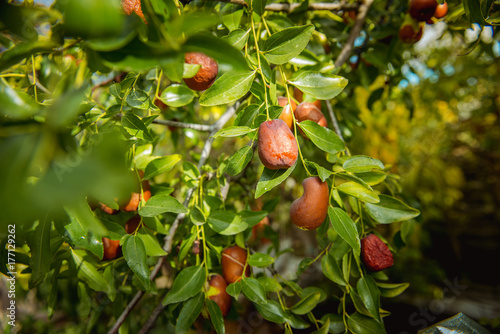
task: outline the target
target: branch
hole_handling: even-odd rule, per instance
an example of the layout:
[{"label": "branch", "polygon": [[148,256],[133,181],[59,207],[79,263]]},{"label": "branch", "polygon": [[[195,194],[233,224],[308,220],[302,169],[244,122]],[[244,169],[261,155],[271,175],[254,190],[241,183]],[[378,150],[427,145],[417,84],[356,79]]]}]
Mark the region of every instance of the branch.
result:
[{"label": "branch", "polygon": [[[211,151],[213,140],[212,135],[222,128],[234,115],[239,106],[241,101],[247,97],[246,94],[242,99],[229,108],[211,127],[211,131],[209,137],[205,143],[201,155],[197,168],[201,168],[207,160]],[[132,310],[143,296],[145,292],[143,291],[138,291],[117,320],[111,329],[107,334],[116,334],[118,330]],[[185,214],[178,214],[169,231],[169,234],[165,238],[165,242],[163,248],[169,255],[171,251],[174,238],[179,225],[185,217]],[[150,330],[159,315],[164,308],[162,302],[155,310],[142,329],[140,333],[145,333]],[[158,261],[150,275],[150,280],[153,280],[158,274],[165,260],[165,255],[158,260]],[[194,191],[194,188],[190,188],[187,193],[184,202],[184,206],[188,206],[192,195]]]},{"label": "branch", "polygon": [[156,119],[152,121],[154,122],[153,123],[162,125],[171,126],[196,130],[199,131],[211,131],[213,127],[213,125],[198,124],[192,123],[185,123],[176,121],[166,120]]},{"label": "branch", "polygon": [[338,68],[342,66],[349,58],[352,51],[354,47],[354,41],[359,35],[366,19],[367,14],[369,9],[373,2],[373,0],[364,0],[366,1],[359,6],[358,14],[355,21],[354,25],[346,42],[335,62],[335,67]]},{"label": "branch", "polygon": [[[308,6],[308,10],[314,11],[315,10],[326,10],[330,11],[351,10],[357,10],[359,6],[356,4],[330,3],[310,3]],[[282,11],[287,12],[291,12],[302,4],[294,3],[290,4],[286,3],[275,3],[266,6],[265,9],[267,11],[273,11],[278,12]],[[246,6],[248,4],[243,0],[218,0],[216,1]]]},{"label": "branch", "polygon": [[337,120],[334,113],[331,105],[330,100],[325,100],[326,104],[330,117],[331,118],[335,133],[339,136],[341,140],[345,142],[344,138],[343,137]]}]

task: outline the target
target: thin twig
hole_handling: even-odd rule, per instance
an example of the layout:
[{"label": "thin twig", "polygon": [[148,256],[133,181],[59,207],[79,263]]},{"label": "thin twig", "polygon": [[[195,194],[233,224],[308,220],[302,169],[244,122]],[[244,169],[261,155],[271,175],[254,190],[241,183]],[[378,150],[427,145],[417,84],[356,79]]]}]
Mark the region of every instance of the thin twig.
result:
[{"label": "thin twig", "polygon": [[[240,101],[245,99],[247,95],[232,106],[212,125],[212,129],[202,151],[198,166],[200,168],[205,164],[210,154],[214,138],[211,136],[214,134],[224,126],[234,115],[240,104]],[[144,291],[138,291],[122,313],[108,333],[109,334],[116,334],[123,323],[144,294]],[[171,252],[174,238],[177,230],[180,224],[185,217],[185,214],[178,214],[169,231],[169,234],[165,238],[165,242],[163,248],[169,255]],[[163,310],[162,303],[160,304],[151,316],[141,330],[141,333],[146,333],[151,329],[162,310]],[[165,257],[160,257],[160,258],[152,271],[150,276],[150,280],[153,280],[158,274],[164,262]],[[187,193],[183,204],[187,207],[194,191],[194,188],[190,188]]]},{"label": "thin twig", "polygon": [[365,0],[359,7],[358,13],[353,27],[345,44],[335,62],[335,67],[339,68],[348,60],[352,51],[354,47],[354,43],[356,39],[359,35],[366,19],[367,14],[369,9],[373,2],[373,0]]},{"label": "thin twig", "polygon": [[339,125],[334,113],[331,105],[330,100],[325,100],[326,104],[330,117],[331,118],[335,133],[340,137],[343,142],[344,140]]},{"label": "thin twig", "polygon": [[[338,11],[343,10],[357,10],[359,6],[355,3],[350,4],[336,3],[310,3],[307,9],[311,11],[318,10]],[[267,11],[273,11],[278,12],[282,11],[287,12],[291,12],[301,5],[298,3],[294,3],[290,4],[286,3],[275,3],[266,6],[265,9]],[[243,0],[218,0],[216,1],[246,6],[248,4]]]},{"label": "thin twig", "polygon": [[176,127],[181,128],[185,128],[200,131],[204,131],[208,132],[213,130],[213,125],[198,124],[192,123],[186,123],[175,121],[167,120],[155,119],[152,123],[163,125]]}]

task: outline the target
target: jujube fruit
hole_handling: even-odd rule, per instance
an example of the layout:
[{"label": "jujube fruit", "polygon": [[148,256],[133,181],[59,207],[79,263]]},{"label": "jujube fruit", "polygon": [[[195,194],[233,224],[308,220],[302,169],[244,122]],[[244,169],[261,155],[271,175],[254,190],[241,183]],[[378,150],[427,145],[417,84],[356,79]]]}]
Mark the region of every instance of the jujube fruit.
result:
[{"label": "jujube fruit", "polygon": [[447,2],[442,3],[444,4],[438,4],[438,6],[437,6],[433,16],[438,19],[445,17],[448,11],[448,7]]},{"label": "jujube fruit", "polygon": [[400,40],[404,43],[414,43],[418,42],[421,38],[423,33],[423,28],[420,24],[417,29],[417,30],[410,24],[405,24],[400,28],[399,32],[399,36]]},{"label": "jujube fruit", "polygon": [[411,0],[410,4],[409,13],[411,17],[420,22],[424,22],[428,20],[433,17],[436,10],[438,4],[436,0]]},{"label": "jujube fruit", "polygon": [[298,199],[293,202],[290,208],[290,217],[293,223],[299,228],[307,230],[312,230],[317,228],[323,223],[327,216],[329,204],[329,191],[327,183],[320,180],[319,177],[308,177],[302,183],[304,191],[303,195]]},{"label": "jujube fruit", "polygon": [[221,310],[223,317],[227,316],[229,312],[231,305],[231,299],[230,295],[226,292],[227,284],[225,280],[222,276],[218,275],[213,275],[209,282],[209,288],[207,292],[207,297],[216,302]]},{"label": "jujube fruit", "polygon": [[[128,202],[125,203],[120,206],[120,209],[126,212],[129,212],[136,211],[142,199],[146,202],[150,199],[151,195],[150,187],[149,182],[148,180],[143,180],[142,183],[142,195],[139,188],[136,192],[132,192],[131,196]],[[142,172],[144,171],[138,171],[139,175],[142,179],[144,173]]]},{"label": "jujube fruit", "polygon": [[101,210],[108,214],[113,215],[118,213],[120,211],[118,210],[113,209],[106,205],[102,203],[100,203],[100,206]]},{"label": "jujube fruit", "polygon": [[128,234],[133,234],[137,229],[141,221],[141,217],[138,215],[136,215],[128,220],[125,225],[125,229]]},{"label": "jujube fruit", "polygon": [[308,102],[301,102],[297,107],[295,111],[295,117],[299,123],[306,120],[310,120],[317,123],[325,128],[327,126],[327,122],[325,117],[319,108],[315,104]]},{"label": "jujube fruit", "polygon": [[139,0],[122,0],[121,4],[123,10],[125,14],[130,15],[134,12],[146,23],[148,23],[147,22],[142,11],[141,5],[141,1]]},{"label": "jujube fruit", "polygon": [[103,246],[103,260],[112,260],[122,255],[122,251],[119,240],[112,240],[108,238],[104,237],[102,238]]},{"label": "jujube fruit", "polygon": [[258,134],[258,149],[259,157],[264,166],[272,170],[282,169],[286,169],[294,165],[298,156],[298,149],[296,140],[290,129],[284,121],[280,119],[263,122],[259,127]]},{"label": "jujube fruit", "polygon": [[367,269],[374,272],[389,268],[393,265],[394,261],[393,256],[389,248],[379,237],[374,234],[371,234],[361,240],[361,257],[364,264]]},{"label": "jujube fruit", "polygon": [[188,87],[194,90],[199,91],[203,91],[207,89],[212,85],[215,80],[218,73],[218,65],[216,61],[212,58],[205,54],[200,52],[190,52],[185,54],[185,63],[190,64],[201,65],[201,66],[196,75],[191,78],[185,78],[184,81]]},{"label": "jujube fruit", "polygon": [[[293,94],[294,99],[295,99],[300,103],[304,102],[303,92],[301,91],[296,87],[294,87]],[[319,100],[313,100],[309,101],[310,100],[306,101],[305,102],[309,102],[314,104],[317,108],[321,110],[322,106],[321,105],[321,101]]]},{"label": "jujube fruit", "polygon": [[[222,267],[222,273],[225,280],[228,284],[234,283],[240,280],[243,274],[243,272],[247,259],[247,252],[243,249],[236,245],[227,248],[223,250],[221,263]],[[249,276],[250,272],[250,268],[247,264],[245,272],[245,277]]]},{"label": "jujube fruit", "polygon": [[278,103],[282,108],[283,106],[283,111],[280,116],[279,119],[283,120],[291,130],[293,126],[293,118],[292,114],[295,110],[297,106],[297,105],[292,99],[290,105],[288,102],[288,98],[284,97],[278,97]]}]

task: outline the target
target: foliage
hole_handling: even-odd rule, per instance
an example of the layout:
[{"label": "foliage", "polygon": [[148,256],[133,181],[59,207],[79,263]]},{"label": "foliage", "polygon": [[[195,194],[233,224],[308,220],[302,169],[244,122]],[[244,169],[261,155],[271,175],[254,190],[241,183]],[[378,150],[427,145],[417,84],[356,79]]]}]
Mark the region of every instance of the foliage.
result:
[{"label": "foliage", "polygon": [[[355,25],[331,11],[310,11],[306,0],[287,14],[266,9],[266,0],[248,0],[245,4],[197,1],[184,4],[171,0],[145,0],[141,3],[146,23],[136,15],[121,15],[119,1],[71,1],[57,1],[48,8],[28,1],[22,4],[0,3],[0,132],[1,228],[16,223],[16,267],[20,298],[33,290],[52,323],[38,323],[26,318],[19,320],[25,332],[64,332],[51,324],[61,321],[73,331],[101,333],[120,325],[122,332],[138,332],[148,318],[162,331],[184,332],[194,324],[222,332],[229,321],[249,322],[247,316],[253,309],[283,332],[315,327],[319,333],[385,333],[383,298],[398,296],[409,284],[391,281],[387,273],[366,271],[360,258],[360,239],[373,231],[383,238],[396,254],[412,231],[399,222],[413,224],[420,211],[408,205],[392,165],[397,161],[380,152],[354,154],[348,142],[363,124],[376,123],[355,104],[362,89],[369,110],[394,91],[409,110],[413,110],[413,101],[407,92],[396,90],[404,74],[404,51],[396,35],[407,7],[397,2],[372,4],[356,54],[345,66],[333,66]],[[293,99],[294,86],[305,92],[305,99],[319,99],[328,112],[330,126],[324,128],[308,120],[293,127],[300,151],[296,165],[286,170],[263,169],[255,154],[258,125],[267,120],[278,118],[283,109],[277,105],[277,95]],[[328,218],[314,233],[291,228],[285,209],[301,194],[296,185],[313,174],[327,182],[330,190]],[[235,244],[246,249],[253,274],[227,287],[235,305],[225,320],[214,301],[204,297],[208,275],[221,272],[221,251]],[[194,76],[200,68],[184,64],[184,53],[193,51],[203,52],[217,60],[221,72],[212,87],[198,94],[185,86],[181,79]],[[497,23],[491,2],[467,1],[453,6],[450,20],[458,30],[471,24]],[[143,195],[137,211],[109,215],[93,204],[102,203],[117,211],[139,181],[150,181],[152,196],[146,203]],[[120,241],[124,256],[110,261],[103,261],[103,237]],[[268,215],[274,224],[264,227],[267,240],[254,236],[254,228]],[[125,223],[138,214],[141,224],[129,235],[125,230]],[[301,242],[313,235],[315,245],[313,253],[302,253]],[[290,268],[286,258],[291,252],[302,259],[297,268]],[[1,255],[7,264],[7,237],[2,237]],[[125,308],[137,298],[145,299],[129,314]],[[373,87],[385,76],[388,85]],[[7,276],[11,270],[2,264],[0,271]],[[140,194],[145,194],[144,182],[140,182]],[[202,317],[186,313],[193,308]],[[313,276],[316,271],[322,271],[321,280]],[[387,233],[386,225],[394,226],[392,234]],[[321,305],[336,305],[325,312]],[[289,248],[290,234],[296,249]]]}]

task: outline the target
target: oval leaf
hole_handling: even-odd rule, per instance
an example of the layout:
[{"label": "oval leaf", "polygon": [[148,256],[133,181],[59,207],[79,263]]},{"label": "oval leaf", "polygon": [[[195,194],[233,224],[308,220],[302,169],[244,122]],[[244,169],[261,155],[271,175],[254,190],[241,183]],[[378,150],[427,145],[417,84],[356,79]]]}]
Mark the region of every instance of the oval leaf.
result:
[{"label": "oval leaf", "polygon": [[340,285],[345,286],[346,282],[344,278],[343,277],[340,267],[334,257],[328,254],[324,256],[323,257],[321,263],[323,273],[327,278]]},{"label": "oval leaf", "polygon": [[378,169],[383,170],[385,167],[383,163],[379,160],[371,157],[365,156],[355,156],[351,157],[345,161],[342,168],[350,172],[358,173],[371,171],[373,169]]},{"label": "oval leaf", "polygon": [[263,287],[257,279],[251,278],[244,278],[241,282],[241,286],[243,294],[251,301],[260,304],[266,304],[267,302],[265,291]]},{"label": "oval leaf", "polygon": [[128,265],[131,269],[136,275],[139,279],[145,288],[149,290],[151,281],[150,280],[150,273],[149,268],[147,264],[147,259],[145,247],[143,242],[140,237],[131,235],[126,237],[122,247],[124,257]]},{"label": "oval leaf", "polygon": [[386,332],[382,323],[375,320],[369,317],[363,315],[359,313],[354,313],[348,317],[348,324],[349,328],[353,333],[360,334],[382,334],[386,333]]},{"label": "oval leaf", "polygon": [[181,107],[186,105],[190,103],[193,99],[195,95],[193,91],[187,87],[179,84],[173,84],[165,89],[160,96],[160,100],[170,107]]},{"label": "oval leaf", "polygon": [[225,334],[224,320],[221,309],[220,308],[217,303],[212,300],[206,297],[205,301],[210,317],[212,323],[217,333],[218,334]]},{"label": "oval leaf", "polygon": [[285,63],[292,59],[301,53],[302,51],[307,45],[311,37],[314,30],[314,25],[304,25],[306,26],[292,27],[284,29],[272,35],[265,41],[263,50],[266,58],[271,63],[280,65]]},{"label": "oval leaf", "polygon": [[278,185],[282,182],[292,173],[296,166],[297,162],[291,167],[287,169],[271,170],[265,167],[256,188],[255,199],[261,196]]},{"label": "oval leaf", "polygon": [[139,214],[144,217],[152,217],[167,212],[178,213],[187,213],[188,211],[178,200],[169,195],[164,194],[160,194],[151,197],[146,203],[139,211]]},{"label": "oval leaf", "polygon": [[366,308],[369,312],[376,320],[380,320],[380,291],[379,291],[375,281],[371,276],[367,275],[359,279],[356,286],[359,294]]},{"label": "oval leaf", "polygon": [[336,154],[337,152],[345,150],[345,146],[343,141],[334,132],[327,128],[320,125],[315,122],[308,120],[306,120],[299,123],[298,124],[310,140],[319,148],[324,151],[332,154]]},{"label": "oval leaf", "polygon": [[171,289],[168,293],[163,301],[163,305],[181,302],[186,300],[194,296],[200,292],[206,280],[206,269],[202,266],[193,266],[186,268],[179,273],[175,279],[173,285]]},{"label": "oval leaf", "polygon": [[253,150],[251,146],[244,146],[237,151],[234,155],[230,157],[226,171],[229,175],[234,176],[242,172],[244,168],[248,165],[253,156]]},{"label": "oval leaf", "polygon": [[328,207],[328,215],[333,227],[340,237],[346,241],[351,247],[358,258],[360,254],[360,241],[354,221],[351,218],[346,212],[339,208]]},{"label": "oval leaf", "polygon": [[369,215],[377,222],[381,224],[388,224],[408,220],[417,217],[420,213],[420,211],[409,206],[397,199],[393,197],[386,195],[379,195],[380,202],[375,204],[371,203],[366,203],[365,207]]},{"label": "oval leaf", "polygon": [[404,292],[409,286],[411,284],[407,283],[387,283],[377,282],[377,286],[379,287],[380,293],[382,297],[392,298],[397,296]]},{"label": "oval leaf", "polygon": [[317,72],[310,71],[306,71],[301,73],[296,77],[290,83],[298,88],[306,94],[320,100],[328,100],[335,97],[346,87],[348,80],[344,77],[333,75],[329,75]]},{"label": "oval leaf", "polygon": [[165,156],[150,161],[146,167],[143,179],[148,180],[158,175],[163,173],[168,172],[181,160],[181,157],[178,153],[173,155]]},{"label": "oval leaf", "polygon": [[235,213],[230,211],[219,210],[210,214],[207,221],[210,227],[216,232],[223,235],[234,235],[246,230],[249,226],[246,222],[242,220],[240,216]]},{"label": "oval leaf", "polygon": [[256,71],[251,72],[237,73],[224,73],[211,87],[206,90],[200,98],[199,103],[203,106],[211,106],[224,104],[233,102],[245,95],[250,90]]},{"label": "oval leaf", "polygon": [[105,291],[108,289],[108,285],[106,281],[103,277],[97,270],[90,262],[85,260],[86,253],[82,250],[75,250],[71,249],[71,254],[73,259],[76,266],[77,273],[77,277],[88,284],[90,288],[96,291]]},{"label": "oval leaf", "polygon": [[315,292],[304,297],[296,304],[290,309],[293,313],[300,315],[302,315],[306,314],[314,309],[318,303],[320,299],[321,295],[319,292]]},{"label": "oval leaf", "polygon": [[252,129],[246,126],[231,126],[220,130],[212,136],[213,138],[224,137],[235,137],[239,136],[244,135],[252,131],[256,131],[256,129]]},{"label": "oval leaf", "polygon": [[178,317],[175,329],[175,334],[182,334],[190,331],[192,325],[198,317],[201,312],[204,302],[204,294],[201,292],[195,296],[188,300],[184,305]]},{"label": "oval leaf", "polygon": [[249,265],[264,268],[270,265],[275,262],[274,258],[267,254],[257,252],[257,253],[252,254],[247,261]]},{"label": "oval leaf", "polygon": [[287,318],[287,314],[284,312],[279,303],[273,300],[269,300],[264,304],[254,304],[257,310],[263,317],[265,319],[272,322],[281,324],[284,323],[286,318]]},{"label": "oval leaf", "polygon": [[338,186],[337,189],[342,192],[346,194],[350,195],[359,199],[362,201],[370,203],[379,203],[380,200],[378,195],[372,190],[367,188],[360,184],[356,182],[345,182]]}]

